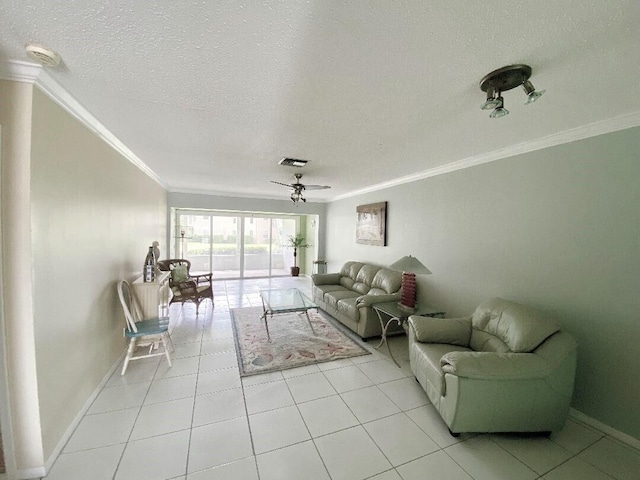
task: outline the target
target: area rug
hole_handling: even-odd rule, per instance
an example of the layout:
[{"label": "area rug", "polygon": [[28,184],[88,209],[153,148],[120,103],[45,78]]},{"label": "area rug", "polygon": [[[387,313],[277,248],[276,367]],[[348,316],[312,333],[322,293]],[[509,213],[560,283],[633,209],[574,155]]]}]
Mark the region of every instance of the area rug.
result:
[{"label": "area rug", "polygon": [[263,311],[260,307],[231,309],[232,321],[241,377],[275,371],[351,357],[371,354],[366,349],[359,345],[330,321],[313,311],[308,312],[315,334],[311,330],[304,314],[293,313],[281,314],[267,317],[271,341],[267,337],[264,322],[261,318]]}]

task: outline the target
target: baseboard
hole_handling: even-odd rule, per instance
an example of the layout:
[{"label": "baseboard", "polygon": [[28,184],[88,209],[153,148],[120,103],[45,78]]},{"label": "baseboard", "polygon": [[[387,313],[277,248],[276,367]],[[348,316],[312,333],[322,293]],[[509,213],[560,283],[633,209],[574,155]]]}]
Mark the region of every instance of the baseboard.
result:
[{"label": "baseboard", "polygon": [[[124,350],[93,392],[68,427],[49,457],[46,461],[44,466],[37,469],[22,470],[18,472],[19,476],[16,478],[23,479],[31,479],[43,477],[50,471],[54,463],[82,419],[96,398],[100,393],[115,371],[117,370],[126,354],[126,347]],[[43,470],[39,474],[31,476],[23,476],[21,472],[36,473],[35,470]]]},{"label": "baseboard", "polygon": [[39,479],[46,475],[46,467],[34,467],[36,468],[21,469],[16,472],[16,479],[28,480],[29,479]]},{"label": "baseboard", "polygon": [[640,450],[640,440],[617,430],[573,408],[571,408],[569,414],[573,418],[587,425],[592,427],[613,438],[635,449]]}]

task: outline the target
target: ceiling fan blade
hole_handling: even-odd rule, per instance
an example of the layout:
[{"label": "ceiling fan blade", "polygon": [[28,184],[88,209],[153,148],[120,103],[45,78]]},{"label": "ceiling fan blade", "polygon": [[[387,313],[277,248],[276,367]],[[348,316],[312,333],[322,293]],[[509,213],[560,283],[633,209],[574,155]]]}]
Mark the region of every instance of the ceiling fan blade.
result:
[{"label": "ceiling fan blade", "polygon": [[332,188],[330,186],[322,185],[305,185],[305,189],[308,190],[319,190],[328,189]]},{"label": "ceiling fan blade", "polygon": [[284,186],[291,188],[293,187],[293,185],[275,181],[271,181],[271,183],[272,183]]}]

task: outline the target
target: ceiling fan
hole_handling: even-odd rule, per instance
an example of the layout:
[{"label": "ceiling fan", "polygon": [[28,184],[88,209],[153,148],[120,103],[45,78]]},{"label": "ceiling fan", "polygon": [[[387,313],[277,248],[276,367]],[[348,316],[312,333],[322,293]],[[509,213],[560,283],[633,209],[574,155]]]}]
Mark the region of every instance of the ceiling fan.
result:
[{"label": "ceiling fan", "polygon": [[301,177],[302,179],[302,174],[297,173],[293,175],[296,179],[296,182],[291,184],[286,184],[281,182],[273,181],[270,182],[273,183],[291,188],[292,190],[291,196],[291,200],[295,203],[300,202],[298,201],[307,202],[303,195],[303,190],[319,190],[332,188],[330,186],[320,185],[305,185],[300,182]]}]

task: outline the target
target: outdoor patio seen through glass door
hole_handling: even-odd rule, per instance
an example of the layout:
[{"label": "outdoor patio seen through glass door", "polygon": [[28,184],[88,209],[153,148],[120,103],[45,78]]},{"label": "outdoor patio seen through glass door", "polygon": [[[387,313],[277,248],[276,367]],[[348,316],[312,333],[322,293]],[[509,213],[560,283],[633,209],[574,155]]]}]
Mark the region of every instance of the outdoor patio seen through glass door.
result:
[{"label": "outdoor patio seen through glass door", "polygon": [[191,273],[212,272],[216,279],[261,277],[289,275],[293,260],[293,251],[285,246],[289,236],[296,234],[298,218],[271,216],[257,216],[248,214],[234,215],[218,215],[203,213],[194,214],[178,212],[176,218],[175,250],[176,256],[191,261]]}]

